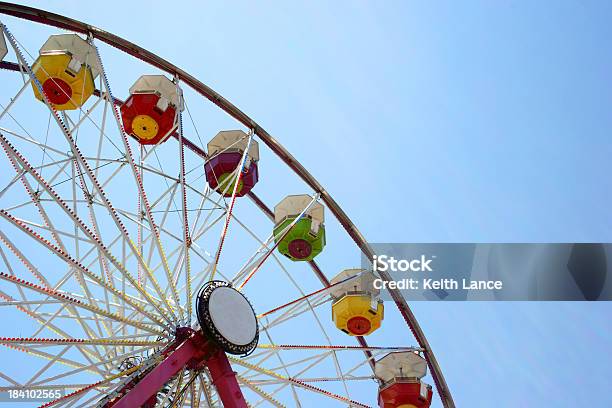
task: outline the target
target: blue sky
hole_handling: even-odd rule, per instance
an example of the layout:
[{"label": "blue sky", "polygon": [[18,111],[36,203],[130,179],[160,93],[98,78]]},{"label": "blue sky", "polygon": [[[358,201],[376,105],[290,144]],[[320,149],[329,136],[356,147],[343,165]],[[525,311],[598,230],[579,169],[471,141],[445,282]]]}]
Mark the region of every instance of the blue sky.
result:
[{"label": "blue sky", "polygon": [[[93,6],[75,1],[47,4],[50,10],[89,22],[148,48],[195,75],[251,115],[290,150],[337,199],[371,242],[610,242],[612,237],[612,144],[609,139],[612,131],[612,54],[610,50],[612,3],[601,1],[529,2],[525,1],[409,2],[220,2],[164,3],[107,1]],[[610,303],[420,303],[413,306],[437,354],[458,406],[499,406],[603,407],[612,405],[609,386],[612,380]]]}]

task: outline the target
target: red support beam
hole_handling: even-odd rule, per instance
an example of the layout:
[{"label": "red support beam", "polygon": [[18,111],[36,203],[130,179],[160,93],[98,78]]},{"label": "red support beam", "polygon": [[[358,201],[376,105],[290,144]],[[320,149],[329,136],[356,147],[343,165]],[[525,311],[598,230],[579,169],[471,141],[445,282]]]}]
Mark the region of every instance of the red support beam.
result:
[{"label": "red support beam", "polygon": [[106,407],[119,408],[130,408],[146,406],[154,401],[157,394],[161,388],[184,368],[201,368],[207,366],[220,399],[225,408],[248,408],[234,372],[224,351],[204,338],[202,333],[187,329],[187,338],[177,340],[177,346],[167,353],[163,361],[150,371],[134,385],[128,388],[123,396],[117,401],[111,401]]},{"label": "red support beam", "polygon": [[221,349],[217,349],[206,361],[213,383],[222,402],[224,408],[247,408],[247,405],[233,370],[225,353]]}]

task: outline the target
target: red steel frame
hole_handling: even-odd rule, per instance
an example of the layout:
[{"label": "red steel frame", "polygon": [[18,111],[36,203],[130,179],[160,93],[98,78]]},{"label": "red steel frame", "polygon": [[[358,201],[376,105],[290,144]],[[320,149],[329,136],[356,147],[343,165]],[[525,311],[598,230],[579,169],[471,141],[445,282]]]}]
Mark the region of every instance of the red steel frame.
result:
[{"label": "red steel frame", "polygon": [[[124,52],[156,67],[178,78],[194,90],[208,99],[235,119],[250,129],[283,161],[315,191],[319,193],[322,200],[337,219],[365,256],[371,259],[374,253],[364,237],[341,207],[306,168],[260,125],[217,92],[199,80],[168,61],[145,49],[118,36],[77,20],[36,8],[0,1],[0,13],[84,34],[88,34]],[[445,408],[455,408],[454,401],[441,369],[425,335],[411,309],[398,290],[388,289],[398,309],[424,353],[442,403]],[[329,286],[327,280],[315,263],[311,261],[311,265],[324,286]],[[248,195],[265,211],[266,206],[251,191]],[[186,146],[195,151],[202,151],[199,147],[183,138]],[[0,68],[14,69],[11,64],[0,62]],[[388,281],[392,278],[385,272],[380,272],[381,278]],[[360,338],[359,342],[365,345],[365,339]]]},{"label": "red steel frame", "polygon": [[121,396],[107,404],[105,408],[129,408],[145,406],[154,406],[158,391],[169,381],[182,370],[187,369],[199,370],[207,367],[222,404],[226,408],[247,408],[247,404],[237,380],[234,372],[224,351],[204,337],[203,333],[186,327],[177,329],[177,337],[174,343],[164,355],[164,359],[143,377],[133,383],[127,385]]}]

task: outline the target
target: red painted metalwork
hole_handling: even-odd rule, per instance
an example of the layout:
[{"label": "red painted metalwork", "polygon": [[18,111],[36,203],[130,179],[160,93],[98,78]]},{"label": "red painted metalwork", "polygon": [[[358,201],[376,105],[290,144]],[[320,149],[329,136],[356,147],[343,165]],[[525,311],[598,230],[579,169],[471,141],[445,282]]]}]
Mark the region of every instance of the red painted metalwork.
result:
[{"label": "red painted metalwork", "polygon": [[[386,386],[381,387],[379,394],[379,404],[380,408],[396,408],[404,406],[419,408],[430,408],[433,393],[430,385],[425,384],[418,380],[400,380]],[[425,397],[421,392],[424,391]]]},{"label": "red painted metalwork", "polygon": [[[230,179],[229,188],[226,188],[228,183],[227,181],[219,188],[219,181],[224,174],[229,174],[235,171],[237,167],[241,164],[243,154],[240,152],[225,152],[214,156],[205,163],[205,172],[207,181],[211,188],[219,191],[225,188],[225,197],[231,197],[233,192],[233,183],[235,179]],[[245,169],[241,178],[242,186],[236,194],[236,196],[241,197],[250,192],[258,180],[258,169],[256,161],[251,161],[249,167]]]},{"label": "red painted metalwork", "polygon": [[[126,132],[137,139],[141,144],[150,145],[155,145],[169,135],[175,127],[176,109],[172,106],[168,106],[165,112],[156,107],[161,96],[153,93],[141,93],[132,95],[122,104],[120,109],[123,125]],[[148,116],[156,122],[158,127],[157,134],[153,137],[149,139],[144,139],[137,136],[132,127],[134,118],[140,115],[144,115]]]},{"label": "red painted metalwork", "polygon": [[311,246],[309,242],[303,239],[296,239],[291,241],[288,245],[288,250],[291,256],[297,259],[304,259],[311,255],[312,250]]},{"label": "red painted metalwork", "polygon": [[45,94],[51,103],[57,105],[61,105],[67,103],[70,99],[72,95],[72,90],[71,86],[60,78],[49,78],[42,84],[43,90]]},{"label": "red painted metalwork", "polygon": [[371,322],[367,319],[361,316],[356,316],[351,318],[347,322],[347,327],[350,333],[356,335],[363,335],[369,332],[371,328]]},{"label": "red painted metalwork", "polygon": [[[170,62],[147,50],[122,38],[93,26],[58,14],[31,7],[4,2],[0,2],[0,13],[84,34],[88,34],[128,54],[179,78],[185,83],[248,128],[253,130],[269,148],[315,191],[320,194],[321,198],[365,256],[372,259],[374,252],[364,237],[346,213],[330,194],[323,187],[313,175],[270,134],[245,113],[207,85]],[[388,289],[398,309],[424,353],[442,403],[445,408],[454,408],[455,406],[451,393],[438,362],[420,325],[406,301],[397,289]],[[381,278],[385,281],[391,280],[391,276],[385,272],[380,272]],[[0,68],[11,69],[11,65],[0,62]],[[251,191],[250,195],[256,203],[261,202]],[[318,276],[323,283],[327,278],[322,274]],[[358,338],[360,343],[365,343],[364,338]],[[374,366],[372,359],[369,365]]]},{"label": "red painted metalwork", "polygon": [[206,363],[212,378],[213,383],[225,408],[246,408],[247,405],[233,370],[225,354],[221,349],[217,349],[208,359]]},{"label": "red painted metalwork", "polygon": [[205,338],[202,332],[185,327],[177,329],[177,337],[174,344],[163,354],[165,359],[142,377],[128,384],[120,391],[119,396],[109,402],[105,408],[118,408],[151,407],[155,406],[157,394],[162,387],[182,370],[187,369],[197,370],[208,367],[213,383],[216,388],[223,406],[227,408],[248,408],[233,370],[223,350]]}]

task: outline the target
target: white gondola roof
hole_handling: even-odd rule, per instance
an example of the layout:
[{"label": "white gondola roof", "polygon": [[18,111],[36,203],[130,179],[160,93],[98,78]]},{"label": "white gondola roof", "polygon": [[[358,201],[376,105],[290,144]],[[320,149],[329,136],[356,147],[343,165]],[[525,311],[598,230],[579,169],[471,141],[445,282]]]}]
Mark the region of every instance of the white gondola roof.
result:
[{"label": "white gondola roof", "polygon": [[356,275],[360,275],[359,277],[349,280],[330,289],[330,295],[334,298],[341,298],[347,291],[365,292],[369,292],[372,296],[377,297],[380,293],[380,289],[375,289],[373,284],[376,277],[372,272],[362,269],[346,269],[330,280],[330,284],[335,284]]},{"label": "white gondola roof", "polygon": [[[309,205],[313,198],[312,196],[305,194],[300,195],[289,195],[282,200],[274,207],[275,223],[279,223],[288,216],[297,216]],[[314,220],[321,224],[324,222],[324,206],[318,202],[315,202],[306,213],[308,215]]]},{"label": "white gondola roof", "polygon": [[409,378],[421,378],[425,376],[427,372],[427,363],[425,359],[417,353],[410,351],[404,352],[393,352],[386,355],[376,362],[375,367],[375,375],[384,382],[388,382],[398,377]]},{"label": "white gondola roof", "polygon": [[90,67],[94,78],[98,76],[101,71],[96,54],[95,48],[79,36],[75,34],[61,34],[57,35],[51,35],[43,45],[40,50],[40,55],[54,54],[67,52],[74,58]]},{"label": "white gondola roof", "polygon": [[[214,137],[211,140],[207,145],[208,155],[212,156],[223,151],[234,151],[239,150],[243,152],[247,148],[248,140],[248,136],[243,130],[228,130],[226,131],[221,131]],[[248,155],[251,160],[258,161],[259,159],[259,148],[256,140],[252,140],[249,149]]]},{"label": "white gondola roof", "polygon": [[183,110],[182,100],[179,89],[175,83],[163,75],[142,75],[129,89],[130,94],[143,93],[156,93],[167,100],[171,104]]}]

